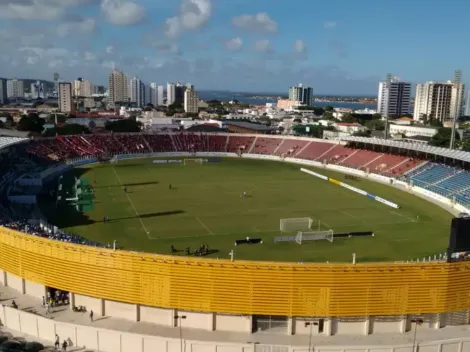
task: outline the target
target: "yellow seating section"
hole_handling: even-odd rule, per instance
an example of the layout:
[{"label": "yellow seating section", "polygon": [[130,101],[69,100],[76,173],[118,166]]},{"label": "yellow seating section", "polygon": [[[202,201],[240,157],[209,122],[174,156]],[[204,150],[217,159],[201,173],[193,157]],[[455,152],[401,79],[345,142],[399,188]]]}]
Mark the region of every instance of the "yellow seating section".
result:
[{"label": "yellow seating section", "polygon": [[0,269],[34,282],[83,295],[117,301],[158,307],[218,313],[320,317],[348,317],[435,313],[470,309],[470,262],[399,264],[388,263],[366,264],[303,264],[289,263],[217,260],[168,256],[122,251],[115,251],[59,242],[20,233],[0,226]]}]

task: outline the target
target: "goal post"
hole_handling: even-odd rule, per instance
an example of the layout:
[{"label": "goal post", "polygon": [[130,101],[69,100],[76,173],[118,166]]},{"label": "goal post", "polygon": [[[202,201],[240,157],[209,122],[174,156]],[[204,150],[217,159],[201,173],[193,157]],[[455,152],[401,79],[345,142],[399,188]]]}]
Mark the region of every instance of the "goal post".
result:
[{"label": "goal post", "polygon": [[313,218],[307,217],[303,217],[305,218],[290,218],[280,219],[280,229],[281,233],[288,232],[295,232],[303,230],[309,230],[311,229],[314,222]]},{"label": "goal post", "polygon": [[192,164],[198,164],[202,165],[203,163],[203,159],[201,158],[196,158],[192,159],[184,159],[183,161],[183,165]]},{"label": "goal post", "polygon": [[297,233],[295,241],[299,244],[302,244],[302,242],[307,241],[326,240],[330,242],[333,242],[334,238],[334,234],[333,230],[329,230],[325,231],[300,231]]}]

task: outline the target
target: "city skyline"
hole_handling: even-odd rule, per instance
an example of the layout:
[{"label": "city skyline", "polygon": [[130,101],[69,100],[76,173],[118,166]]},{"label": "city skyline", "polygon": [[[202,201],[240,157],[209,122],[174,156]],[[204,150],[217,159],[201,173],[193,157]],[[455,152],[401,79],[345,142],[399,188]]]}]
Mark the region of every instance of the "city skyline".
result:
[{"label": "city skyline", "polygon": [[[453,0],[444,6],[440,3],[421,0],[411,3],[400,0],[391,4],[365,0],[358,3],[347,3],[338,0],[325,3],[304,2],[303,6],[293,7],[285,0],[275,2],[264,0],[183,0],[171,2],[140,0],[69,0],[60,2],[55,0],[26,1],[19,7],[14,0],[4,0],[0,6],[0,43],[4,49],[0,57],[0,77],[32,77],[36,79],[51,79],[54,72],[60,72],[62,80],[71,81],[79,77],[93,77],[95,84],[105,84],[109,71],[115,67],[133,76],[144,77],[150,82],[191,82],[201,89],[264,92],[281,92],[286,87],[301,82],[312,87],[315,94],[373,95],[386,72],[394,72],[408,82],[445,81],[449,72],[457,68],[466,71],[467,48],[461,44],[470,25],[465,18],[470,6],[463,1]],[[438,31],[430,33],[428,23],[440,23]],[[372,16],[379,13],[387,16]],[[464,75],[463,83],[468,83]]]}]

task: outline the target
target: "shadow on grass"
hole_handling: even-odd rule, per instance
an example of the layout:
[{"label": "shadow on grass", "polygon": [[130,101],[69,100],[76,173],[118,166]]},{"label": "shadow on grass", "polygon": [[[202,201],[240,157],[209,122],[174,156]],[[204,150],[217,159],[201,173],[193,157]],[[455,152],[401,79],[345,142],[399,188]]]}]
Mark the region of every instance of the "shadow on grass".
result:
[{"label": "shadow on grass", "polygon": [[139,218],[142,219],[157,217],[166,216],[176,215],[185,213],[185,211],[180,210],[177,210],[173,211],[161,212],[145,214],[141,214],[138,216],[127,217],[117,218],[112,218],[107,222],[116,222],[122,220],[127,220]]},{"label": "shadow on grass", "polygon": [[127,183],[122,185],[99,185],[101,186],[94,185],[93,188],[96,189],[104,188],[121,187],[127,187],[138,186],[155,185],[160,183],[158,182],[142,182],[140,183]]}]

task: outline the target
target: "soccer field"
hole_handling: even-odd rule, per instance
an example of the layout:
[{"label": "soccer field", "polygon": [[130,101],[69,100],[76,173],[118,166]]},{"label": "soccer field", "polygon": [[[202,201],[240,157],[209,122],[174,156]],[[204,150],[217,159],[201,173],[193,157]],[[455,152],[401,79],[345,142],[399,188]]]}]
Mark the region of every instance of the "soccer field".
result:
[{"label": "soccer field", "polygon": [[[84,213],[77,212],[74,207],[61,206],[57,211],[50,200],[41,202],[43,211],[54,224],[69,231],[105,244],[117,241],[122,249],[170,254],[171,244],[184,255],[186,246],[193,250],[206,243],[213,252],[209,257],[228,259],[230,250],[234,250],[236,259],[317,262],[351,261],[352,253],[356,253],[358,261],[408,260],[444,252],[448,242],[451,215],[437,206],[412,195],[387,186],[364,180],[345,182],[401,205],[401,209],[394,209],[371,199],[299,171],[301,166],[279,162],[225,158],[219,163],[189,164],[153,164],[152,159],[121,161],[116,164],[102,164],[75,169],[63,178],[70,179],[77,177],[88,180],[94,191],[94,206]],[[274,243],[273,238],[280,235],[279,219],[309,217],[320,221],[322,229],[332,229],[336,233],[354,231],[373,231],[376,237],[335,238],[333,243],[324,240],[301,243]],[[235,239],[262,238],[263,244],[234,246]],[[320,173],[343,181],[344,176],[335,172],[311,169]],[[110,221],[103,224],[103,216],[108,216]],[[241,197],[244,191],[248,197]]]}]

